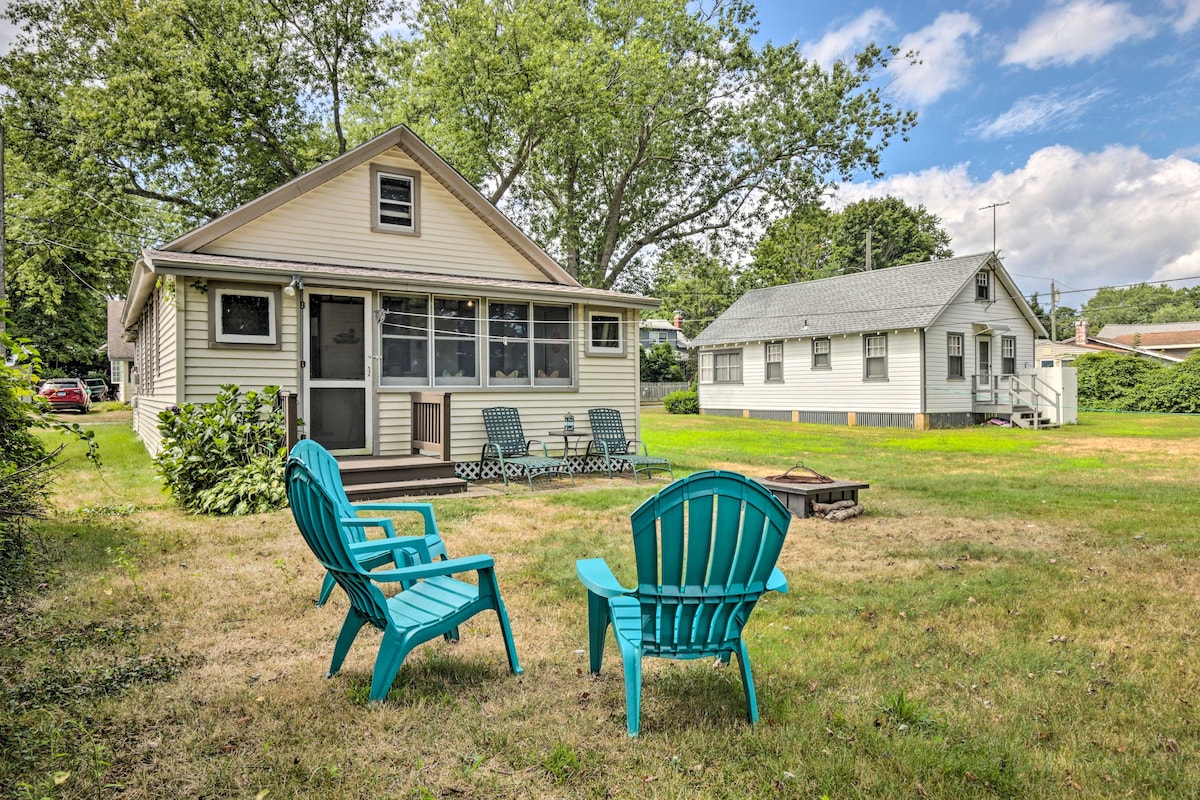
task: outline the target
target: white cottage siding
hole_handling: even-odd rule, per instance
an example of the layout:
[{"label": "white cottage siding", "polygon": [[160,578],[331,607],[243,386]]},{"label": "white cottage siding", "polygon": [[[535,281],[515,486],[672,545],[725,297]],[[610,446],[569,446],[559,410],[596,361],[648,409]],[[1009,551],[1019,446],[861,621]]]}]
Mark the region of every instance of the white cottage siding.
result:
[{"label": "white cottage siding", "polygon": [[135,362],[138,374],[133,423],[136,432],[146,443],[150,454],[156,454],[161,446],[161,436],[158,430],[158,413],[179,403],[178,333],[185,311],[175,297],[176,282],[169,278],[158,281],[138,321]]},{"label": "white cottage siding", "polygon": [[[429,174],[395,148],[311,190],[199,249],[208,254],[364,267],[391,268],[450,275],[546,282],[548,278]],[[419,194],[420,236],[412,236],[371,230],[372,206],[371,164],[421,172]]]},{"label": "white cottage siding", "polygon": [[278,386],[287,391],[296,391],[298,370],[298,320],[297,299],[281,295],[279,308],[281,345],[278,349],[257,347],[211,347],[210,304],[207,291],[201,291],[194,285],[188,285],[186,298],[185,362],[187,366],[184,384],[184,396],[192,403],[209,403],[215,399],[222,385],[231,384],[239,386],[243,392],[251,390],[259,391],[266,386]]}]

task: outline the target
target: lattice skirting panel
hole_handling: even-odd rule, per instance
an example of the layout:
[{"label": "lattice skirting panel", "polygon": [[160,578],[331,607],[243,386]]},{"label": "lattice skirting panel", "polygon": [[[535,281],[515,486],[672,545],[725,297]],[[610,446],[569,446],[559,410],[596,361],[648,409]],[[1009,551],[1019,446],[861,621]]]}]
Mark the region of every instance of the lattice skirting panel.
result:
[{"label": "lattice skirting panel", "polygon": [[[501,479],[499,461],[484,461],[482,474],[478,460],[468,462],[455,462],[455,476],[465,480],[497,480]],[[594,456],[569,456],[566,460],[575,474],[594,473],[605,473],[605,463],[603,457]],[[519,467],[514,465],[506,465],[509,479],[525,480],[525,471]]]}]

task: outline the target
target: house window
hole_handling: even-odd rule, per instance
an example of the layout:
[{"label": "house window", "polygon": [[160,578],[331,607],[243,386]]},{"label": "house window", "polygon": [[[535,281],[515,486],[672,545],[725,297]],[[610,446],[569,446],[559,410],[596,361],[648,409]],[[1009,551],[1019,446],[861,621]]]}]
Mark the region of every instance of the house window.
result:
[{"label": "house window", "polygon": [[831,369],[831,340],[826,337],[824,338],[814,338],[812,341],[812,369]]},{"label": "house window", "polygon": [[624,351],[622,335],[622,324],[623,320],[621,314],[606,312],[590,312],[588,328],[588,355],[624,355]]},{"label": "house window", "polygon": [[488,306],[488,383],[492,385],[530,385],[530,324],[528,303],[490,302]]},{"label": "house window", "polygon": [[1016,373],[1016,337],[1002,337],[1001,342],[1002,374],[1011,375]]},{"label": "house window", "polygon": [[434,385],[478,385],[476,300],[470,299],[435,297],[433,301],[434,336],[433,341],[434,365]]},{"label": "house window", "polygon": [[700,373],[701,383],[741,383],[742,377],[742,350],[727,350],[723,351],[700,353]]},{"label": "house window", "polygon": [[870,380],[884,380],[888,378],[887,361],[887,336],[883,334],[864,337],[864,378]]},{"label": "house window", "polygon": [[428,296],[383,296],[381,302],[382,314],[381,339],[381,385],[407,385],[426,386],[429,382],[429,352],[430,340]]},{"label": "house window", "polygon": [[546,306],[534,304],[533,312],[534,385],[556,385],[569,386],[572,382],[572,353],[574,349],[571,337],[571,312],[568,306]]},{"label": "house window", "polygon": [[948,379],[964,379],[964,335],[960,333],[948,333],[947,338]]},{"label": "house window", "polygon": [[986,270],[981,270],[976,277],[976,300],[987,301],[991,301],[991,274]]},{"label": "house window", "polygon": [[782,342],[774,342],[765,344],[765,380],[768,382],[783,382],[783,365],[784,347]]},{"label": "house window", "polygon": [[238,286],[215,286],[209,283],[211,342],[219,344],[243,346],[248,345],[279,346],[278,329],[279,290],[274,288],[249,288]]},{"label": "house window", "polygon": [[419,236],[420,173],[413,170],[397,169],[371,165],[372,191],[372,230],[377,231]]}]

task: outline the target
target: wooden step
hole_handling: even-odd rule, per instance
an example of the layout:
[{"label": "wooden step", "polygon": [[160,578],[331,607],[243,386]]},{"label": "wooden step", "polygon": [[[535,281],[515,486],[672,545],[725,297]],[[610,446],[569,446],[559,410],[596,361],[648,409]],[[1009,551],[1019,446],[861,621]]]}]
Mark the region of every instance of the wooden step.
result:
[{"label": "wooden step", "polygon": [[391,498],[446,495],[466,492],[469,485],[466,481],[456,477],[429,478],[348,485],[345,486],[346,494],[351,501],[372,500]]},{"label": "wooden step", "polygon": [[339,459],[339,468],[344,485],[348,488],[355,485],[403,482],[454,477],[455,466],[453,462],[443,461],[426,456],[416,455],[382,457],[355,457]]}]

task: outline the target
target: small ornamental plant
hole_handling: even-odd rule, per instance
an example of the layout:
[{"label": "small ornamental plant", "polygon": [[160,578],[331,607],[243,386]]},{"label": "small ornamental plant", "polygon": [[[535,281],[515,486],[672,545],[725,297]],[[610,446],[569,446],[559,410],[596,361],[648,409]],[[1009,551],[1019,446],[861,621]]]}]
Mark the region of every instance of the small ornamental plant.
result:
[{"label": "small ornamental plant", "polygon": [[239,515],[266,512],[286,506],[284,475],[286,449],[284,413],[276,402],[280,389],[276,386],[265,387],[261,392],[249,391],[243,396],[238,385],[223,385],[214,401],[206,404],[188,404],[160,412],[158,417],[163,443],[155,462],[165,484],[164,488],[179,506],[197,513],[220,515]]}]

